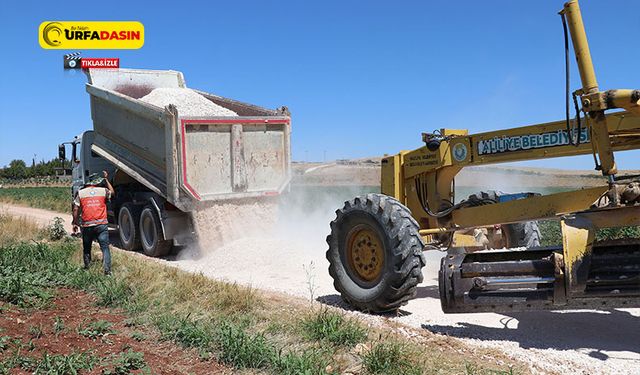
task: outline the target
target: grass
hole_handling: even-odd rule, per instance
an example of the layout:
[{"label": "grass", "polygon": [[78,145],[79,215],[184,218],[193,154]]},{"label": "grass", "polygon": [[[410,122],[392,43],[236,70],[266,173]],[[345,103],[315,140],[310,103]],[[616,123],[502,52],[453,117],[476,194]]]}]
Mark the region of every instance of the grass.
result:
[{"label": "grass", "polygon": [[[58,287],[69,287],[84,290],[96,296],[96,305],[120,309],[127,317],[127,326],[137,326],[159,333],[148,340],[166,340],[197,351],[203,360],[213,359],[234,368],[273,374],[314,374],[339,373],[362,364],[370,373],[380,373],[395,368],[411,374],[414,368],[441,373],[463,373],[465,361],[485,369],[482,349],[472,358],[454,351],[443,356],[438,342],[427,344],[397,344],[395,339],[368,340],[379,332],[365,327],[355,319],[329,309],[319,309],[302,300],[298,301],[275,295],[265,295],[251,288],[213,280],[117,251],[113,252],[113,277],[104,277],[97,266],[88,271],[81,269],[81,252],[79,240],[67,239],[51,242],[21,242],[18,238],[36,237],[42,233],[34,229],[30,233],[11,236],[0,250],[0,299],[20,306],[45,307]],[[34,357],[27,351],[33,344],[25,344],[21,355],[0,361],[0,371],[20,368],[33,373],[39,368],[69,373],[92,366],[107,366],[110,374],[127,373],[137,367],[146,368],[139,354],[129,353],[105,362],[90,355]],[[76,330],[81,335],[95,339],[114,333],[111,324],[105,321],[87,321]],[[0,229],[20,230],[11,217],[0,222]],[[358,352],[356,343],[374,347],[368,352]],[[61,331],[65,329],[63,320],[53,320]],[[508,365],[514,361],[501,357]],[[462,344],[453,344],[446,340],[449,347]]]},{"label": "grass", "polygon": [[23,217],[13,217],[0,212],[0,247],[4,247],[11,244],[18,242],[30,241],[35,238],[36,239],[41,238],[41,228],[33,222]]},{"label": "grass", "polygon": [[4,188],[0,189],[0,201],[55,211],[66,213],[70,212],[71,206],[71,189],[68,187],[22,187],[18,188]]},{"label": "grass", "polygon": [[423,369],[414,362],[413,359],[417,353],[409,348],[406,344],[395,341],[383,341],[375,344],[363,357],[363,365],[367,372],[371,374],[392,375],[418,375],[423,373]]},{"label": "grass", "polygon": [[321,308],[320,310],[309,315],[301,323],[302,329],[306,338],[312,340],[323,340],[338,346],[345,346],[350,347],[364,341],[367,337],[367,330],[359,323],[353,319],[348,319],[343,314],[332,311],[326,308]]},{"label": "grass", "polygon": [[171,314],[156,317],[153,322],[160,332],[163,340],[171,340],[181,345],[186,348],[193,347],[205,350],[210,349],[212,341],[212,330],[210,326],[195,320],[191,320],[189,315],[181,317]]}]

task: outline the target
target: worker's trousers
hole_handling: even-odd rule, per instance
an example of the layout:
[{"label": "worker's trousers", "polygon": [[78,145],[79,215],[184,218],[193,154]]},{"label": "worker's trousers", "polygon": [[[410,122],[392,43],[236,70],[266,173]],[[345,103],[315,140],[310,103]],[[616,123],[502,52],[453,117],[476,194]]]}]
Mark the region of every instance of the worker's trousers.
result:
[{"label": "worker's trousers", "polygon": [[109,274],[111,271],[111,256],[109,246],[109,241],[108,226],[104,224],[102,225],[98,225],[86,227],[82,227],[83,251],[83,259],[85,268],[89,267],[91,260],[91,247],[94,240],[98,242],[103,255],[103,266],[105,274]]}]

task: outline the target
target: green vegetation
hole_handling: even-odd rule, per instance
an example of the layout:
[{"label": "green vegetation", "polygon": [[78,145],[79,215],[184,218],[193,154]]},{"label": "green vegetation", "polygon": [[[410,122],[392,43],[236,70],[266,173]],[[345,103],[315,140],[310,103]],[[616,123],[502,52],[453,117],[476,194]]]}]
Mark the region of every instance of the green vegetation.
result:
[{"label": "green vegetation", "polygon": [[396,341],[383,341],[375,344],[363,357],[363,364],[368,373],[373,374],[396,375],[418,375],[422,373],[423,369],[417,366],[412,359],[417,354],[406,345]]},{"label": "green vegetation", "polygon": [[102,320],[91,322],[85,326],[78,329],[78,334],[89,338],[94,339],[108,335],[118,333],[112,329],[113,324],[110,322]]},{"label": "green vegetation", "polygon": [[302,329],[307,339],[316,340],[325,340],[333,344],[337,345],[350,347],[365,340],[367,336],[367,330],[360,325],[356,320],[346,318],[343,314],[331,311],[325,308],[321,308],[319,312],[314,312],[302,321]]},{"label": "green vegetation", "polygon": [[54,319],[53,330],[56,335],[64,331],[65,329],[65,325],[63,319],[58,316],[57,315]]},{"label": "green vegetation", "polygon": [[29,333],[33,339],[36,339],[42,337],[43,333],[41,324],[37,326],[30,326],[29,329]]},{"label": "green vegetation", "polygon": [[131,333],[130,337],[135,340],[139,342],[146,340],[147,338],[145,334],[141,332],[136,331],[136,332]]},{"label": "green vegetation", "polygon": [[8,344],[11,338],[8,336],[0,336],[0,353],[8,348]]},{"label": "green vegetation", "polygon": [[[560,221],[544,220],[546,221],[539,221],[538,223],[542,237],[541,242],[541,246],[556,246],[562,244],[562,235]],[[596,232],[596,241],[612,240],[624,238],[640,238],[640,226],[629,226],[631,227],[607,228],[601,229]]]},{"label": "green vegetation", "polygon": [[0,179],[9,180],[19,180],[36,177],[55,176],[56,168],[69,167],[69,162],[64,163],[56,158],[48,161],[40,160],[42,161],[36,163],[35,159],[31,161],[31,165],[29,167],[25,161],[17,159],[12,160],[6,167],[0,169]]},{"label": "green vegetation", "polygon": [[124,375],[131,374],[132,371],[137,370],[146,369],[147,365],[144,359],[144,354],[139,352],[128,350],[128,351],[121,353],[116,357],[112,361],[113,369],[106,369],[102,371],[102,375]]},{"label": "green vegetation", "polygon": [[64,228],[64,220],[59,217],[55,217],[52,222],[45,230],[48,238],[53,241],[58,241],[65,237],[68,234]]},{"label": "green vegetation", "polygon": [[4,188],[0,189],[0,201],[44,209],[51,210],[58,212],[69,213],[71,209],[71,189],[68,187],[21,187],[19,188]]},{"label": "green vegetation", "polygon": [[91,353],[74,353],[67,355],[62,355],[58,354],[52,355],[47,353],[43,354],[41,358],[36,358],[21,354],[20,350],[16,350],[12,356],[0,363],[0,374],[8,374],[13,373],[12,370],[18,368],[36,375],[58,375],[77,374],[82,370],[92,370],[99,362],[98,358]]}]

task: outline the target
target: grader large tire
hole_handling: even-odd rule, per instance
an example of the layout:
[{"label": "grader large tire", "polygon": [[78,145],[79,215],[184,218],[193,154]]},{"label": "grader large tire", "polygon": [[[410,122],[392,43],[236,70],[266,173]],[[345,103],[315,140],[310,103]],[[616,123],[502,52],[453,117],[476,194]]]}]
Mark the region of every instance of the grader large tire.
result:
[{"label": "grader large tire", "polygon": [[134,205],[130,203],[125,203],[120,209],[118,213],[118,232],[120,240],[120,244],[123,249],[130,251],[135,251],[141,248],[139,225],[140,210]]},{"label": "grader large tire", "polygon": [[416,295],[416,286],[423,281],[422,268],[425,264],[423,250],[424,244],[418,232],[419,226],[407,208],[398,201],[388,196],[380,194],[368,194],[346,202],[343,208],[336,211],[337,217],[331,223],[331,232],[327,239],[329,247],[326,256],[330,263],[329,272],[334,281],[334,286],[345,301],[355,308],[369,312],[378,313],[396,310]]},{"label": "grader large tire", "polygon": [[159,216],[153,206],[149,205],[141,211],[139,226],[140,226],[141,242],[143,251],[147,256],[156,257],[167,255],[170,251],[172,246],[172,241],[164,240]]}]

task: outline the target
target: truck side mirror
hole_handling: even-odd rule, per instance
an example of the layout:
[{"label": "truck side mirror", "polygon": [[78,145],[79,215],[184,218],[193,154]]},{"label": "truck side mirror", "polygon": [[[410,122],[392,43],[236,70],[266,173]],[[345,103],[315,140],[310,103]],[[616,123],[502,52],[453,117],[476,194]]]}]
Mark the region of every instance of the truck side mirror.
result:
[{"label": "truck side mirror", "polygon": [[58,147],[58,156],[61,162],[66,160],[66,153],[65,146],[62,144],[61,143]]}]

